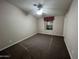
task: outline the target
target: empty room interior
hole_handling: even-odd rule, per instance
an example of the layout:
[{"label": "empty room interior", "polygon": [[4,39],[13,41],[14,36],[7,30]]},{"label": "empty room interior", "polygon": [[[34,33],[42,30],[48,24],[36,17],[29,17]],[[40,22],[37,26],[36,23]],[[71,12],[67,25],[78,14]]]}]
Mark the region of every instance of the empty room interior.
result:
[{"label": "empty room interior", "polygon": [[78,0],[0,0],[0,59],[78,59]]}]

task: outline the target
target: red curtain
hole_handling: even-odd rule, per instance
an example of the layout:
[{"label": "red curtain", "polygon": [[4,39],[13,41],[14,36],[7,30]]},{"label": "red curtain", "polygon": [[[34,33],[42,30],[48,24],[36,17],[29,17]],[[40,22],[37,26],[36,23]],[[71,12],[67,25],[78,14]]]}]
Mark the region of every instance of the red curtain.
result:
[{"label": "red curtain", "polygon": [[54,20],[54,16],[50,16],[48,17],[44,17],[44,21],[48,21],[46,22],[50,21],[53,21]]}]

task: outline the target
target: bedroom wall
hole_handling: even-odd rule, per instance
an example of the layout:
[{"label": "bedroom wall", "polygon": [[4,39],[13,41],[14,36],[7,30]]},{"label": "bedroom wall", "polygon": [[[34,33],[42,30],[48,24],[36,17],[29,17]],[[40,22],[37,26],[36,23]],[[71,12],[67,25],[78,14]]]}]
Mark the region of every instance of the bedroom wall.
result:
[{"label": "bedroom wall", "polygon": [[26,15],[18,8],[12,5],[5,1],[0,1],[0,50],[2,50],[12,45],[25,39],[31,36],[36,34],[37,32],[37,27],[36,22],[37,24],[36,18],[35,18],[31,15]]},{"label": "bedroom wall", "polygon": [[42,18],[38,20],[38,32],[40,33],[52,35],[63,36],[63,30],[64,20],[64,16],[55,16],[55,21],[54,19],[52,26],[53,24],[53,30],[46,30],[45,27],[44,22],[44,18]]},{"label": "bedroom wall", "polygon": [[65,19],[64,24],[64,36],[65,42],[71,57],[71,59],[78,59],[78,1],[77,0],[73,0],[72,4],[67,14],[66,15],[64,21]]}]

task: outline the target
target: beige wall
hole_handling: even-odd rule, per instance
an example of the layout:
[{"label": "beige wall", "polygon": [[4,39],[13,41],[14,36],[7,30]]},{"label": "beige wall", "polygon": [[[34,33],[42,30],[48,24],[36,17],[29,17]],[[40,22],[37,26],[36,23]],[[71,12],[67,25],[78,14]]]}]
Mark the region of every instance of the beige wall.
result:
[{"label": "beige wall", "polygon": [[63,36],[63,28],[64,20],[64,16],[55,16],[55,19],[53,23],[53,30],[46,30],[45,27],[43,18],[39,19],[38,22],[38,32],[41,33],[45,34],[54,35]]},{"label": "beige wall", "polygon": [[73,2],[70,9],[68,13],[66,15],[64,20],[64,16],[55,16],[55,19],[53,23],[53,30],[51,31],[45,30],[44,25],[44,23],[43,18],[42,18],[38,20],[37,20],[31,15],[25,15],[21,10],[14,6],[8,3],[3,1],[1,2],[0,3],[0,50],[5,49],[5,48],[10,46],[25,39],[26,38],[27,38],[37,33],[37,27],[38,29],[38,33],[48,34],[53,35],[63,36],[63,24],[64,26],[64,34],[65,42],[67,46],[69,52],[72,59],[78,59],[77,56],[78,58],[77,54],[78,50],[76,49],[78,49],[77,44],[78,44],[77,31],[78,33],[77,26],[77,12],[78,14],[77,9],[77,0],[73,0],[75,1]]},{"label": "beige wall", "polygon": [[6,2],[2,1],[2,3],[0,0],[0,50],[5,49],[5,48],[10,46],[20,41],[33,35],[37,33],[36,23],[36,19],[32,16],[30,15],[26,15],[20,10],[16,7]]},{"label": "beige wall", "polygon": [[64,34],[65,42],[69,51],[71,58],[72,59],[78,59],[78,18],[77,20],[78,16],[78,13],[77,15],[78,11],[78,8],[77,3],[78,5],[77,0],[74,0],[70,8],[68,13],[67,13],[65,17],[64,28]]}]

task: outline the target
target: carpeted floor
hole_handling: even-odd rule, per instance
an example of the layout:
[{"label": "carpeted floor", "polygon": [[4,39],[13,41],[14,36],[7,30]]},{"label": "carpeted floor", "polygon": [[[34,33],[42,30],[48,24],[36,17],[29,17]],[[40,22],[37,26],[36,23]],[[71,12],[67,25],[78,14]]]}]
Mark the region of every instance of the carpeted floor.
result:
[{"label": "carpeted floor", "polygon": [[3,57],[0,57],[0,59],[70,59],[70,57],[65,44],[64,42],[64,38],[62,37],[49,35],[43,34],[37,34],[19,43],[4,50],[0,52],[0,56],[3,55]]}]

